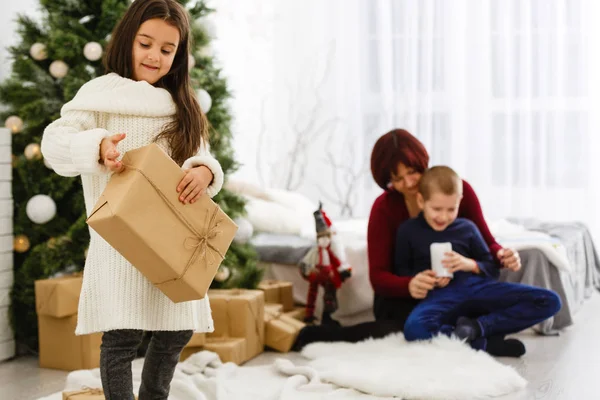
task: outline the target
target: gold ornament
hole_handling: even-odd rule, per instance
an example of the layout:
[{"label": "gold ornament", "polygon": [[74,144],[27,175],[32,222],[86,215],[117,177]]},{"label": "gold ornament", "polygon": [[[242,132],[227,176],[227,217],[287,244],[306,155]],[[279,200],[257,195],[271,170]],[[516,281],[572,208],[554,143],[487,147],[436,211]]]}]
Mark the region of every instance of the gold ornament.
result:
[{"label": "gold ornament", "polygon": [[73,242],[72,241],[67,235],[62,235],[64,236],[59,237],[57,241],[57,242],[59,245],[63,245],[69,243]]},{"label": "gold ornament", "polygon": [[56,247],[57,243],[57,239],[53,237],[51,237],[47,242],[47,247],[51,249],[54,249]]},{"label": "gold ornament", "polygon": [[14,239],[14,249],[16,252],[23,253],[29,250],[30,246],[30,242],[27,236],[23,235],[17,235]]},{"label": "gold ornament", "polygon": [[12,133],[20,133],[23,127],[23,120],[17,116],[12,115],[14,116],[10,116],[5,120],[5,124],[6,128],[10,129]]},{"label": "gold ornament", "polygon": [[28,145],[27,145],[24,151],[24,153],[25,157],[29,160],[38,160],[42,158],[42,154],[41,152],[40,145],[36,143],[32,143]]},{"label": "gold ornament", "polygon": [[228,267],[223,265],[221,265],[218,270],[215,276],[215,280],[218,282],[222,282],[226,281],[229,277],[230,275],[230,271]]}]

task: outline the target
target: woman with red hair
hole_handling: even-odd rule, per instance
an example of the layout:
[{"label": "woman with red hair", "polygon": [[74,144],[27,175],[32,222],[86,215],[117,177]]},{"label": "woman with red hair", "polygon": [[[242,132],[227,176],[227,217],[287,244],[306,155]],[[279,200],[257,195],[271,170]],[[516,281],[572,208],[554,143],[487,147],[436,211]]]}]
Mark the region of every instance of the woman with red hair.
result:
[{"label": "woman with red hair", "polygon": [[[392,273],[394,245],[397,230],[400,224],[410,218],[417,216],[420,211],[417,201],[418,185],[422,174],[429,165],[429,155],[421,142],[406,130],[396,129],[381,136],[374,145],[371,157],[371,170],[374,180],[384,191],[375,201],[372,207],[369,219],[367,240],[370,280],[375,293],[374,304],[374,312],[376,320],[393,320],[403,325],[413,308],[434,287],[436,279],[432,270],[424,271],[413,277],[398,276]],[[516,271],[520,269],[521,265],[518,253],[510,249],[504,249],[494,239],[484,219],[479,201],[472,187],[463,179],[463,197],[460,203],[458,217],[467,218],[475,223],[492,253],[503,267]]]}]

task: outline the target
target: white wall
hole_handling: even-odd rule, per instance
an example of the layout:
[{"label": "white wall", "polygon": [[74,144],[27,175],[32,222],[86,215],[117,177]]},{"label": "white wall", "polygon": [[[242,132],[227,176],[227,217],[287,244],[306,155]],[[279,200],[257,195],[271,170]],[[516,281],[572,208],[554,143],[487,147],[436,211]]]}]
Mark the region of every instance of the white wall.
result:
[{"label": "white wall", "polygon": [[0,361],[11,358],[15,355],[15,344],[9,320],[10,291],[13,284],[13,208],[11,189],[12,170],[11,161],[11,134],[9,130],[5,128],[0,128],[0,246]]},{"label": "white wall", "polygon": [[9,46],[16,44],[19,38],[16,32],[16,19],[18,13],[26,14],[35,18],[39,18],[39,0],[22,0],[16,1],[4,0],[0,0],[2,11],[0,14],[0,81],[3,81],[10,73],[10,68],[11,64],[10,55],[6,49]]}]

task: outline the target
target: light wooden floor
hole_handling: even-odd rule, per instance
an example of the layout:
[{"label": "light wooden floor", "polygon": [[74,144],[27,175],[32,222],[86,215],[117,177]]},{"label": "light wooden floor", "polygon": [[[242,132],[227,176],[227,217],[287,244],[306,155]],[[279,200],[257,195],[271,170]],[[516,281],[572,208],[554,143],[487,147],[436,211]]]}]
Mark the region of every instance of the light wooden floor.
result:
[{"label": "light wooden floor", "polygon": [[[526,343],[528,354],[521,359],[498,359],[502,362],[514,366],[529,383],[527,389],[520,393],[500,398],[496,400],[587,400],[600,399],[600,295],[595,294],[576,316],[576,324],[558,337],[541,337],[529,331],[516,335]],[[37,359],[29,357],[0,363],[0,400],[33,400],[59,391],[63,388],[67,372],[37,368]],[[250,361],[247,365],[261,365],[270,364],[276,358],[281,358],[281,354],[268,352]],[[287,355],[293,362],[300,362],[302,357],[295,352]]]}]

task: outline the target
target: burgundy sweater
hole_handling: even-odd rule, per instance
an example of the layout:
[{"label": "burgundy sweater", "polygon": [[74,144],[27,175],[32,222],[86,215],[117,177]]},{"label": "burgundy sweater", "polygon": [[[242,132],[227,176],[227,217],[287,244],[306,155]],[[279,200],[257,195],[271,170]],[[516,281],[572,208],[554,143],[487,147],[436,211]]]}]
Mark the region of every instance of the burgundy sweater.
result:
[{"label": "burgundy sweater", "polygon": [[[397,230],[400,224],[410,218],[403,195],[395,190],[388,190],[378,197],[373,204],[369,218],[367,238],[369,267],[370,280],[376,295],[387,297],[411,297],[408,288],[411,276],[397,276],[392,272],[394,252],[394,246]],[[458,217],[466,218],[474,222],[479,229],[492,254],[496,258],[497,252],[502,248],[494,239],[484,219],[479,201],[472,187],[463,179],[463,197],[459,207]]]}]

